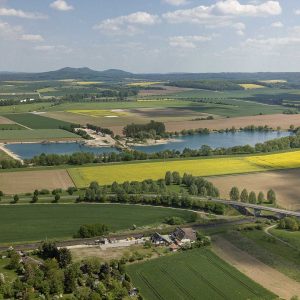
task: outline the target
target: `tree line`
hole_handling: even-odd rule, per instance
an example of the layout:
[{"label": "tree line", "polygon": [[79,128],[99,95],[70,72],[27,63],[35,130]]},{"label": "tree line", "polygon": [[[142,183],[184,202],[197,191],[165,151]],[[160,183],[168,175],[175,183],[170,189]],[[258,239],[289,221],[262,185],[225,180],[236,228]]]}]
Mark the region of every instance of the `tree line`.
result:
[{"label": "tree line", "polygon": [[267,201],[267,202],[271,204],[276,205],[276,194],[274,190],[270,189],[267,193],[266,199],[264,193],[260,191],[257,196],[253,190],[249,194],[248,192],[245,188],[240,192],[238,187],[234,186],[229,192],[230,200],[235,201],[240,201],[244,203],[257,204],[262,204]]},{"label": "tree line", "polygon": [[174,81],[167,84],[167,85],[185,88],[203,89],[208,90],[218,91],[235,90],[244,90],[244,88],[240,86],[240,85],[230,81],[226,80],[183,80],[181,81]]},{"label": "tree line", "polygon": [[135,124],[133,123],[128,125],[124,127],[123,132],[126,137],[136,138],[141,140],[149,138],[153,138],[160,137],[166,132],[165,124],[161,122],[157,122],[152,120],[147,124]]}]

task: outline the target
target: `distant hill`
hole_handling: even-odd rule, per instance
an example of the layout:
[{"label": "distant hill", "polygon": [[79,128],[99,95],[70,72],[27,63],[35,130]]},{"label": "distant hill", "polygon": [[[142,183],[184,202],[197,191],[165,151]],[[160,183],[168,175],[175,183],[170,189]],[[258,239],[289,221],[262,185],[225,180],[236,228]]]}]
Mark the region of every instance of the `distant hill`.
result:
[{"label": "distant hill", "polygon": [[277,79],[286,80],[292,82],[300,82],[300,72],[291,73],[281,72],[271,72],[249,73],[189,73],[149,74],[135,74],[121,70],[116,69],[112,69],[101,71],[96,71],[86,67],[80,68],[73,68],[67,67],[58,70],[46,72],[36,73],[0,72],[0,81],[11,80],[56,80],[75,79],[91,81],[99,81],[114,82],[123,81],[127,79],[163,81],[194,80],[229,80],[240,81],[263,80],[279,80]]},{"label": "distant hill", "polygon": [[120,70],[113,69],[102,71],[96,71],[86,67],[82,68],[73,68],[68,67],[57,70],[47,72],[35,73],[20,73],[0,72],[0,81],[9,80],[62,80],[69,79],[92,80],[96,80],[109,81],[122,80],[126,78],[134,77],[135,76],[131,73]]}]

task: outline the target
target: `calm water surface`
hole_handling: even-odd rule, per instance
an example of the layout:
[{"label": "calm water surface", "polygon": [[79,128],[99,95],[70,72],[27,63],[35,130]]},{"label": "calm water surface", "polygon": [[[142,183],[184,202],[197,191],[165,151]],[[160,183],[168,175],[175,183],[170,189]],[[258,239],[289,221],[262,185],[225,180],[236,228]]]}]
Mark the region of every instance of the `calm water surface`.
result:
[{"label": "calm water surface", "polygon": [[254,146],[255,144],[264,142],[268,140],[289,136],[292,133],[288,132],[279,132],[275,131],[265,132],[252,132],[240,131],[233,133],[213,133],[205,135],[204,134],[200,135],[185,136],[176,138],[177,142],[172,142],[167,144],[150,146],[137,146],[133,148],[137,150],[142,151],[149,153],[152,153],[167,150],[177,150],[182,151],[186,148],[195,149],[199,149],[203,145],[207,145],[213,148],[225,147],[225,148],[242,145],[250,145]]},{"label": "calm water surface", "polygon": [[[206,135],[198,135],[178,137],[175,142],[171,142],[167,144],[148,146],[137,146],[132,148],[149,153],[157,152],[167,150],[176,150],[181,151],[186,148],[195,149],[199,149],[203,145],[207,145],[213,148],[224,147],[231,147],[241,145],[246,145],[248,144],[253,146],[257,143],[265,142],[265,141],[290,135],[290,132],[242,132],[230,133],[213,133]],[[98,148],[94,147],[90,147],[77,143],[52,143],[48,144],[36,143],[28,143],[23,144],[19,143],[20,144],[13,144],[5,145],[8,149],[23,159],[28,159],[43,153],[48,154],[71,154],[75,152],[88,152],[98,154],[117,152],[119,151],[117,149],[109,147],[102,147]]]},{"label": "calm water surface", "polygon": [[119,152],[115,148],[107,147],[102,147],[98,148],[94,147],[90,147],[77,143],[51,143],[47,144],[37,143],[27,143],[25,144],[12,144],[6,145],[7,150],[8,149],[23,159],[28,159],[43,153],[48,154],[71,154],[77,152],[88,152],[98,154],[115,152]]}]

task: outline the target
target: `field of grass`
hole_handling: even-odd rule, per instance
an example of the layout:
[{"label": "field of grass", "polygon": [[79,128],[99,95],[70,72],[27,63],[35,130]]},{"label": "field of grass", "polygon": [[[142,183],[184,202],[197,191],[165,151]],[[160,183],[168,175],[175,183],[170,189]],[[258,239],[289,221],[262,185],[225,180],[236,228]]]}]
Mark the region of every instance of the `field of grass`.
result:
[{"label": "field of grass", "polygon": [[42,140],[40,141],[49,140],[54,140],[52,141],[59,140],[69,139],[76,140],[81,138],[77,135],[67,131],[59,129],[37,129],[35,130],[5,130],[1,131],[0,138],[0,142],[8,142],[31,141]]},{"label": "field of grass", "polygon": [[131,228],[134,223],[138,227],[150,225],[157,225],[163,222],[166,217],[177,216],[187,220],[192,213],[187,211],[164,208],[123,205],[99,204],[101,205],[93,204],[40,204],[32,205],[0,206],[0,224],[1,228],[0,243],[7,243],[31,241],[38,241],[48,239],[70,239],[78,230],[81,225],[88,224],[102,223],[108,225],[111,231],[127,230]]},{"label": "field of grass", "polygon": [[22,104],[11,106],[0,106],[0,115],[15,113],[21,113],[39,111],[44,111],[46,110],[53,105],[53,103],[45,102],[41,103],[38,103]]},{"label": "field of grass", "polygon": [[21,114],[9,114],[5,115],[5,117],[15,122],[30,128],[35,129],[58,129],[63,126],[68,127],[70,126],[70,123],[50,118],[41,115],[29,113],[23,113]]},{"label": "field of grass", "polygon": [[125,109],[148,108],[171,107],[183,107],[193,105],[193,102],[179,99],[168,100],[160,99],[157,101],[136,101],[104,102],[82,102],[70,103],[66,102],[55,106],[50,107],[47,111],[60,111],[81,110],[100,110],[121,109]]},{"label": "field of grass", "polygon": [[201,300],[212,299],[216,300],[221,299],[241,300],[252,299],[276,299],[276,296],[251,280],[231,266],[219,258],[209,250],[202,249],[193,250],[156,259],[143,263],[131,265],[127,269],[133,281],[134,285],[140,289],[142,295],[147,299],[156,300],[166,299],[183,300],[197,299]]},{"label": "field of grass", "polygon": [[226,157],[203,159],[194,159],[148,162],[142,162],[122,164],[115,164],[92,167],[87,167],[73,168],[68,170],[70,175],[75,183],[79,187],[84,187],[88,186],[90,182],[95,180],[102,184],[110,184],[115,181],[120,182],[137,180],[141,181],[148,178],[157,179],[163,178],[167,171],[179,171],[181,174],[188,173],[198,176],[210,176],[232,174],[236,174],[265,171],[270,170],[294,168],[300,167],[300,151],[264,155],[233,157]]},{"label": "field of grass", "polygon": [[227,239],[238,248],[246,252],[257,259],[282,273],[291,278],[299,282],[300,282],[300,272],[299,251],[289,247],[286,245],[269,237],[262,231],[255,230],[253,231],[247,231],[235,232],[229,233],[224,236]]},{"label": "field of grass", "polygon": [[276,229],[272,229],[270,232],[270,233],[287,242],[294,247],[298,248],[300,252],[300,231],[293,232],[284,230]]},{"label": "field of grass", "polygon": [[20,125],[16,124],[0,124],[0,131],[3,130],[22,130],[26,129],[26,128]]}]

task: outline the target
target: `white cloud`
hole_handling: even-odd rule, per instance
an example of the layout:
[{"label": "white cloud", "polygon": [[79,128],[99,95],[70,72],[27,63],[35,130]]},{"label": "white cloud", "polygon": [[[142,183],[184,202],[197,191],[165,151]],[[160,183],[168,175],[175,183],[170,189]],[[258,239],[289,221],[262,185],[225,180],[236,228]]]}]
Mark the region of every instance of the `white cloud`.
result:
[{"label": "white cloud", "polygon": [[48,17],[39,13],[31,12],[27,12],[20,10],[16,10],[16,9],[0,7],[0,16],[6,16],[23,18],[30,19],[44,19]]},{"label": "white cloud", "polygon": [[228,15],[247,16],[262,16],[277,15],[281,14],[282,10],[282,9],[279,2],[277,1],[268,1],[264,3],[260,4],[242,4],[237,0],[224,0],[218,2],[214,5],[213,6],[213,10],[214,10],[221,13],[222,14]]},{"label": "white cloud", "polygon": [[169,40],[169,45],[173,47],[188,48],[192,49],[197,48],[197,44],[203,42],[209,41],[213,38],[205,36],[193,35],[195,36],[178,36],[170,37]]},{"label": "white cloud", "polygon": [[122,16],[115,18],[107,19],[98,24],[94,26],[94,29],[99,30],[107,34],[123,34],[132,35],[141,32],[140,26],[150,26],[158,23],[160,18],[156,15],[152,15],[146,12],[137,12],[126,16]]},{"label": "white cloud", "polygon": [[52,8],[60,11],[69,11],[74,9],[74,7],[73,6],[68,4],[66,1],[62,0],[57,0],[50,4],[51,9]]},{"label": "white cloud", "polygon": [[284,25],[283,23],[279,21],[280,22],[275,22],[271,24],[271,27],[277,28],[281,28],[285,26]]},{"label": "white cloud", "polygon": [[245,46],[249,46],[257,48],[264,48],[264,47],[272,49],[275,47],[282,46],[289,46],[297,44],[300,44],[300,36],[290,36],[286,37],[271,38],[261,39],[247,39],[245,43],[244,44]]},{"label": "white cloud", "polygon": [[34,49],[38,51],[47,52],[58,52],[67,54],[73,51],[72,50],[72,49],[63,45],[41,45],[39,46],[35,46]]},{"label": "white cloud", "polygon": [[41,35],[31,34],[22,34],[19,39],[25,41],[40,42],[44,40],[42,36]]},{"label": "white cloud", "polygon": [[218,25],[226,24],[230,24],[230,21],[235,17],[261,17],[272,16],[281,14],[282,10],[279,1],[268,1],[262,4],[251,4],[245,5],[241,4],[238,0],[221,0],[209,6],[205,6],[203,5],[189,9],[183,9],[170,12],[164,14],[163,17],[165,19],[170,23],[195,23],[200,24],[207,25],[220,24]]},{"label": "white cloud", "polygon": [[23,28],[20,26],[15,26],[8,24],[10,23],[2,22],[0,20],[0,37],[7,40],[17,40],[31,42],[40,42],[44,40],[42,36],[37,34],[28,34],[24,33]]},{"label": "white cloud", "polygon": [[9,23],[3,22],[0,21],[0,35],[2,38],[9,39],[17,39],[22,31],[22,28],[19,26],[11,26]]},{"label": "white cloud", "polygon": [[163,0],[163,2],[164,2],[171,5],[178,6],[185,5],[189,2],[186,0]]},{"label": "white cloud", "polygon": [[296,10],[295,9],[295,14],[298,15],[300,15],[300,9]]}]

